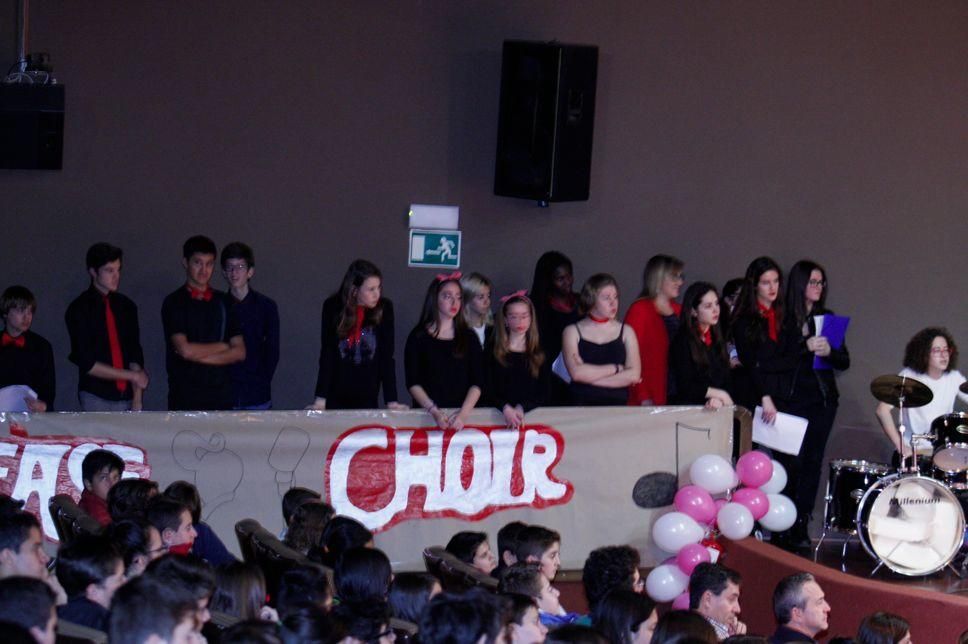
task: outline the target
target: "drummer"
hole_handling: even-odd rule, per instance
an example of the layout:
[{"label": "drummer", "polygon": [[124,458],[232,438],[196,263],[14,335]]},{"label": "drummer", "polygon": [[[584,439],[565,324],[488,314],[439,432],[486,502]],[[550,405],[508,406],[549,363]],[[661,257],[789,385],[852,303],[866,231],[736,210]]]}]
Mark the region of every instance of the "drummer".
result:
[{"label": "drummer", "polygon": [[[959,391],[959,387],[966,382],[966,377],[955,369],[958,355],[957,347],[951,334],[944,327],[928,327],[915,334],[907,344],[904,357],[904,367],[898,375],[916,379],[929,387],[933,394],[933,399],[928,404],[918,407],[905,408],[903,421],[906,429],[901,455],[906,459],[911,456],[910,431],[916,434],[928,434],[933,420],[953,411],[956,397],[968,404],[968,394]],[[892,414],[893,406],[881,401],[876,408],[876,414],[883,430],[897,451],[899,444],[899,433]],[[919,457],[923,454],[930,457],[932,445],[927,439],[922,439],[915,444]]]}]

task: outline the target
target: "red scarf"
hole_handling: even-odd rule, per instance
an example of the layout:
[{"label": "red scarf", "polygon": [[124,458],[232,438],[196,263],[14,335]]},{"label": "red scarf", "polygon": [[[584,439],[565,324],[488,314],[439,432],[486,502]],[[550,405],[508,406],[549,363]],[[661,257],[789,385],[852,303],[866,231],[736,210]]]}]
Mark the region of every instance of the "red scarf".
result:
[{"label": "red scarf", "polygon": [[169,546],[168,551],[172,554],[178,556],[187,556],[191,551],[194,542],[187,542],[182,544],[177,545]]},{"label": "red scarf", "polygon": [[707,328],[701,335],[701,339],[705,346],[711,347],[712,343],[712,339],[711,328]]},{"label": "red scarf", "polygon": [[766,319],[768,326],[768,334],[770,339],[774,342],[776,342],[778,338],[777,334],[776,317],[776,311],[771,307],[767,308],[758,303],[757,302],[758,309],[761,316]]},{"label": "red scarf", "polygon": [[557,298],[553,296],[548,296],[548,303],[551,308],[560,313],[572,313],[575,309],[575,298],[574,294],[569,294],[566,299]]},{"label": "red scarf", "polygon": [[207,285],[204,290],[195,289],[188,285],[186,287],[192,300],[199,300],[207,302],[212,300],[213,295],[213,290]]},{"label": "red scarf", "polygon": [[0,340],[0,346],[5,347],[11,345],[17,348],[24,348],[25,344],[25,335],[23,334],[15,338],[5,331],[2,333],[2,340]]},{"label": "red scarf", "polygon": [[365,314],[364,306],[356,306],[356,317],[355,322],[347,338],[348,346],[352,348],[360,342]]}]

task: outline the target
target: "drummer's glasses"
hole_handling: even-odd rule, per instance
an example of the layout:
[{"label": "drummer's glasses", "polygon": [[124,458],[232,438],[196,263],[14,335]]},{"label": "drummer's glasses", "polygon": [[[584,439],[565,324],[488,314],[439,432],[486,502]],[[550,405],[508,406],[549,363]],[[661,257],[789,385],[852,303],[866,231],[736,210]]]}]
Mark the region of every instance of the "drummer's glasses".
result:
[{"label": "drummer's glasses", "polygon": [[934,347],[930,349],[931,354],[940,355],[950,355],[950,347]]}]

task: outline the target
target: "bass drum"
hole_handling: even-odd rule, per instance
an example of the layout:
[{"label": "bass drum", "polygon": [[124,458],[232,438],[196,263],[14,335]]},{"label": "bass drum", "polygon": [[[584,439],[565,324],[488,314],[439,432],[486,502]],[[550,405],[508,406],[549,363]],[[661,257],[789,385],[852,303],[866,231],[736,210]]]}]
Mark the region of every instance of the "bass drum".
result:
[{"label": "bass drum", "polygon": [[884,478],[873,485],[862,498],[857,514],[858,536],[865,550],[876,560],[899,574],[913,576],[927,575],[942,569],[952,561],[962,547],[965,529],[965,516],[958,498],[942,483],[934,479],[914,474],[896,474]]}]

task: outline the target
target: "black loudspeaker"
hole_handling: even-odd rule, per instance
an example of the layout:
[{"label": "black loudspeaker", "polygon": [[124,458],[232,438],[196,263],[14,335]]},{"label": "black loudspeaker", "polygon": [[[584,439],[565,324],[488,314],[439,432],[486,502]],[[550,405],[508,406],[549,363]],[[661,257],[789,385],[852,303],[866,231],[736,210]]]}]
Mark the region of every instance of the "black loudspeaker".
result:
[{"label": "black loudspeaker", "polygon": [[65,90],[63,85],[15,84],[0,84],[0,169],[44,169],[57,170],[62,169]]},{"label": "black loudspeaker", "polygon": [[519,41],[504,41],[494,194],[504,196],[532,199],[543,202],[588,200],[589,192],[598,50],[595,46]]}]

